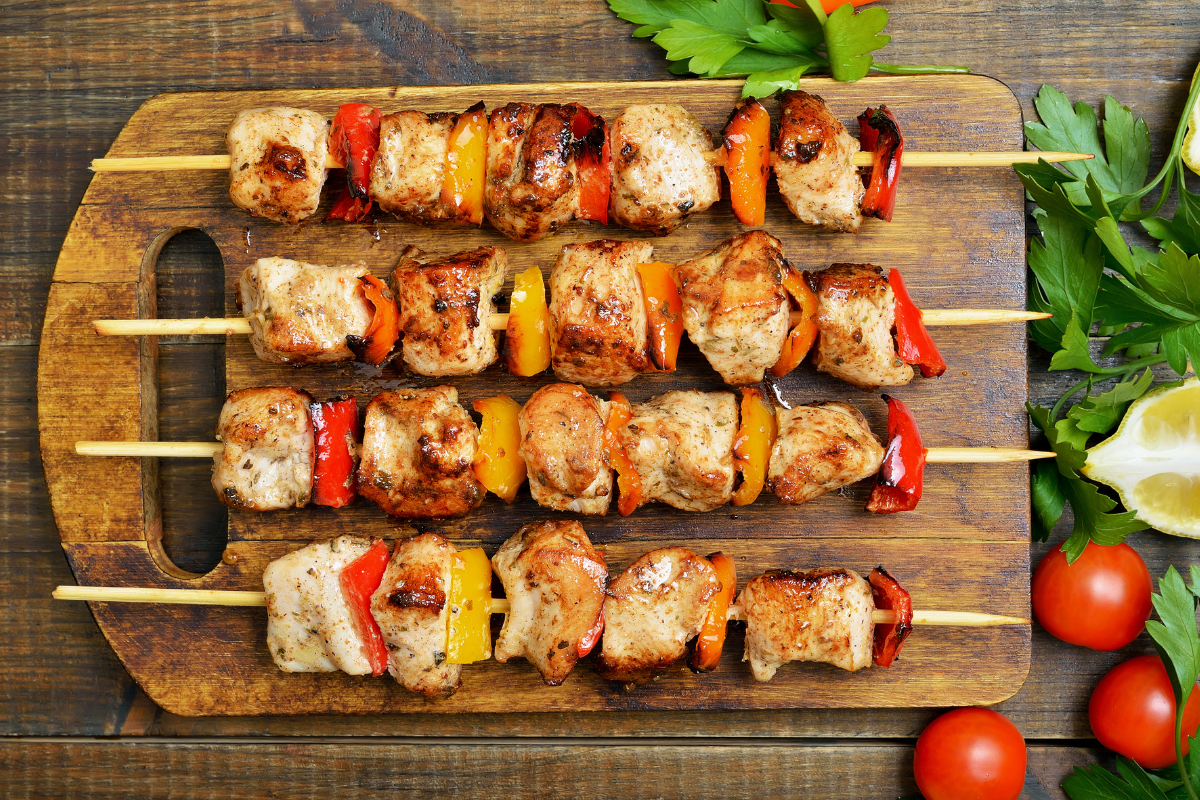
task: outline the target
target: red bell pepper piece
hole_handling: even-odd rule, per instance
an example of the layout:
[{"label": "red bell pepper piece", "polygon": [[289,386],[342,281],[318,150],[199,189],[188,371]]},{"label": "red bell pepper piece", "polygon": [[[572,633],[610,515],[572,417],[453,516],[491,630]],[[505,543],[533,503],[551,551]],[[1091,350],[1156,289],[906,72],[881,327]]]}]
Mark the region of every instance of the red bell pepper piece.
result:
[{"label": "red bell pepper piece", "polygon": [[860,126],[860,140],[862,148],[873,153],[873,164],[861,206],[862,214],[886,221],[891,221],[896,198],[901,167],[904,140],[895,117],[887,107],[882,105],[877,109],[868,108],[858,118]]},{"label": "red bell pepper piece", "polygon": [[896,340],[899,357],[908,364],[918,366],[922,375],[928,378],[942,375],[947,370],[947,365],[925,327],[920,309],[915,305],[907,291],[901,274],[892,268],[887,279],[895,297],[895,316]]},{"label": "red bell pepper piece", "polygon": [[605,120],[577,103],[573,103],[569,105],[574,109],[571,125],[572,136],[574,141],[576,170],[580,181],[578,218],[607,224],[610,187],[610,149]]},{"label": "red bell pepper piece", "polygon": [[888,443],[883,462],[877,476],[877,482],[871,494],[866,507],[868,511],[882,514],[913,510],[919,502],[923,492],[923,472],[926,460],[926,450],[923,446],[915,417],[899,399],[884,395],[888,408]]},{"label": "red bell pepper piece", "polygon": [[368,551],[345,567],[338,576],[343,595],[349,605],[354,626],[364,642],[367,657],[372,669],[372,675],[377,677],[386,672],[388,663],[388,652],[379,628],[371,612],[370,604],[372,595],[380,584],[389,559],[388,547],[382,539],[373,539]]},{"label": "red bell pepper piece", "polygon": [[359,278],[365,296],[375,309],[372,321],[363,337],[347,336],[347,345],[359,360],[377,367],[384,363],[392,353],[400,334],[398,309],[385,284],[369,273]]},{"label": "red bell pepper piece", "polygon": [[371,163],[378,148],[381,113],[369,104],[352,103],[340,106],[332,123],[329,148],[330,157],[345,166],[347,181],[337,200],[326,215],[326,220],[342,220],[352,222],[362,219],[370,211],[372,204],[369,194],[369,179]]},{"label": "red bell pepper piece", "polygon": [[589,654],[600,640],[605,626],[605,619],[602,607],[595,623],[592,628],[587,631],[580,641],[578,648],[578,657],[582,658]]},{"label": "red bell pepper piece", "polygon": [[358,415],[356,401],[353,397],[313,404],[311,410],[315,439],[315,458],[312,501],[318,505],[340,508],[352,502],[355,496],[356,441],[359,437]]},{"label": "red bell pepper piece", "polygon": [[898,655],[903,643],[912,630],[913,609],[911,595],[881,566],[873,569],[868,578],[871,587],[875,605],[877,609],[894,611],[896,618],[893,624],[877,624],[874,629],[873,659],[875,664],[887,669]]},{"label": "red bell pepper piece", "polygon": [[355,222],[364,218],[372,207],[373,201],[369,198],[355,197],[348,186],[343,186],[340,195],[328,212],[325,218],[326,221],[337,220]]}]

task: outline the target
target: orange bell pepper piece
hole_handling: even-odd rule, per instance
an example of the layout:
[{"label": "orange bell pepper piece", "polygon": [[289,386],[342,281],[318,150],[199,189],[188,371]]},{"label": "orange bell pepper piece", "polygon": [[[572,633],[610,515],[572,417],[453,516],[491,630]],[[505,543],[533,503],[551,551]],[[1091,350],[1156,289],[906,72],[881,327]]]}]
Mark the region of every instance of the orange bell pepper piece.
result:
[{"label": "orange bell pepper piece", "polygon": [[621,516],[628,516],[643,502],[642,487],[640,476],[620,441],[618,431],[633,417],[630,402],[620,392],[611,392],[609,417],[605,426],[604,435],[605,456],[609,466],[619,474],[617,483],[619,491],[618,510]]},{"label": "orange bell pepper piece", "polygon": [[485,488],[509,503],[513,501],[521,484],[525,481],[527,472],[525,463],[519,454],[520,434],[518,419],[521,406],[506,394],[493,397],[476,399],[473,403],[474,410],[482,414],[478,451],[473,463],[473,468],[477,478]]},{"label": "orange bell pepper piece", "polygon": [[506,330],[504,349],[504,362],[509,372],[517,376],[528,377],[539,374],[549,367],[551,358],[549,330],[549,314],[541,270],[537,266],[515,275],[514,288],[510,300],[510,310]]},{"label": "orange bell pepper piece", "polygon": [[790,331],[785,341],[780,358],[770,371],[773,376],[782,377],[799,365],[814,344],[819,331],[816,321],[818,302],[815,294],[801,275],[789,265],[783,270],[783,284],[801,313],[801,319]]},{"label": "orange bell pepper piece", "polygon": [[736,591],[736,569],[733,560],[721,552],[710,554],[707,558],[716,570],[722,588],[710,599],[707,617],[695,641],[695,648],[689,663],[692,668],[704,672],[714,671],[719,663],[725,640],[728,623],[728,610]]},{"label": "orange bell pepper piece", "polygon": [[755,226],[764,225],[768,178],[770,173],[771,127],[769,113],[756,99],[741,102],[731,116],[723,132],[724,146],[726,153],[725,171],[729,181],[732,206],[737,219],[744,224]]},{"label": "orange bell pepper piece", "polygon": [[682,316],[682,302],[678,287],[670,272],[672,265],[659,262],[637,264],[637,269],[641,279],[643,295],[646,307],[650,357],[653,364],[660,371],[674,372],[684,327]]},{"label": "orange bell pepper piece", "polygon": [[398,308],[386,285],[376,277],[368,273],[359,278],[364,295],[374,308],[374,314],[371,322],[363,337],[347,336],[347,345],[359,360],[377,367],[384,363],[392,353],[400,334]]},{"label": "orange bell pepper piece", "polygon": [[458,217],[480,226],[484,217],[484,186],[486,170],[487,119],[485,107],[481,101],[458,116],[449,138],[449,144],[446,156],[441,196],[441,202],[458,209]]},{"label": "orange bell pepper piece", "polygon": [[777,420],[761,388],[742,388],[741,423],[734,442],[734,466],[742,475],[743,481],[732,496],[732,505],[739,506],[752,504],[764,488],[771,452],[777,435]]},{"label": "orange bell pepper piece", "polygon": [[453,558],[450,593],[447,599],[450,611],[447,622],[448,626],[447,661],[452,664],[469,664],[491,658],[492,648],[490,618],[492,573],[490,561],[481,547],[457,552]]}]

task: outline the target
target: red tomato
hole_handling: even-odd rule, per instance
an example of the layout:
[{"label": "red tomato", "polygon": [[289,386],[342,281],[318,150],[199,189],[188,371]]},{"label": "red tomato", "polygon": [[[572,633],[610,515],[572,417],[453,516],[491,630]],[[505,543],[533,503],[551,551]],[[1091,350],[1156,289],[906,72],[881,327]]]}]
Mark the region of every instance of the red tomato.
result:
[{"label": "red tomato", "polygon": [[1107,547],[1089,542],[1081,556],[1069,566],[1060,545],[1049,552],[1038,565],[1032,580],[1032,605],[1039,623],[1052,635],[1066,642],[1103,651],[1115,650],[1133,641],[1143,629],[1151,611],[1152,580],[1146,565],[1137,552],[1126,544]]},{"label": "red tomato", "polygon": [[[1145,768],[1163,768],[1175,763],[1174,735],[1176,706],[1170,680],[1158,655],[1145,655],[1128,660],[1111,669],[1099,682],[1093,692],[1089,704],[1089,720],[1092,730],[1102,745],[1135,761]],[[1188,754],[1187,737],[1195,734],[1200,721],[1200,692],[1193,690],[1185,707],[1183,725],[1183,753]]]},{"label": "red tomato", "polygon": [[914,759],[914,771],[917,784],[926,800],[1016,800],[1022,791],[1026,768],[1026,746],[1021,733],[1013,723],[997,712],[981,708],[964,708],[945,713],[928,725],[917,740]]}]

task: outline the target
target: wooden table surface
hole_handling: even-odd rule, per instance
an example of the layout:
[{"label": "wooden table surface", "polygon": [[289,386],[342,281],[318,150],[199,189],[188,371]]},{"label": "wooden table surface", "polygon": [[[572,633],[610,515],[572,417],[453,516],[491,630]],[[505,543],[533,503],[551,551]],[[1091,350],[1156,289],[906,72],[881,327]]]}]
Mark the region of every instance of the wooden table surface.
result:
[{"label": "wooden table surface", "polygon": [[[6,145],[0,158],[0,264],[6,288],[0,295],[0,642],[0,795],[7,797],[106,794],[229,796],[320,795],[354,786],[388,790],[390,796],[637,796],[892,797],[916,794],[910,769],[912,740],[937,712],[926,710],[535,714],[373,717],[181,718],[158,710],[132,683],[83,605],[51,601],[52,586],[73,582],[52,521],[38,453],[35,368],[47,288],[62,238],[89,181],[88,161],[104,152],[140,102],[160,92],[189,90],[665,78],[661,51],[614,17],[601,0],[554,6],[513,1],[303,0],[274,4],[216,0],[205,3],[10,3],[0,19],[0,125]],[[1157,169],[1200,53],[1200,14],[1193,0],[1068,2],[891,0],[887,62],[956,63],[1006,82],[1033,119],[1032,97],[1045,81],[1095,105],[1108,92],[1146,118],[1156,142],[1152,169]],[[1032,670],[1022,691],[998,707],[1018,725],[1030,743],[1026,798],[1062,797],[1057,785],[1073,765],[1101,756],[1088,729],[1085,706],[1092,686],[1114,663],[1152,649],[1145,634],[1121,652],[1102,654],[1060,643],[1035,625]],[[223,397],[223,344],[163,340],[160,359],[162,438],[207,438]],[[203,572],[223,548],[224,514],[210,499],[204,465],[169,464],[162,471],[167,550],[178,563]],[[202,235],[185,233],[171,240],[158,263],[161,316],[221,314],[220,258]],[[1195,543],[1146,532],[1130,538],[1155,575],[1197,559]],[[1030,358],[1030,393],[1034,401],[1051,402],[1072,378],[1046,373],[1047,357],[1034,348]],[[1034,564],[1048,547],[1034,544]]]}]

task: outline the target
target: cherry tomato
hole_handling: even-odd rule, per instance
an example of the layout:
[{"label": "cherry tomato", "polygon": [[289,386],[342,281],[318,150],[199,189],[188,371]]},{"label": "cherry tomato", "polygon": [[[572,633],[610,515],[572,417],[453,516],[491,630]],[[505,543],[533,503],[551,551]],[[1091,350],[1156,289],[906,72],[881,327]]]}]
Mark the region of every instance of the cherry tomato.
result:
[{"label": "cherry tomato", "polygon": [[1147,567],[1135,550],[1126,544],[1103,546],[1089,542],[1081,556],[1069,566],[1061,546],[1052,549],[1039,564],[1032,579],[1032,605],[1039,623],[1052,635],[1066,642],[1102,651],[1115,650],[1128,644],[1138,636],[1151,612],[1152,581]]},{"label": "cherry tomato", "polygon": [[917,784],[926,800],[1016,800],[1022,791],[1026,768],[1026,745],[1021,733],[1013,723],[997,712],[981,708],[964,708],[945,713],[928,725],[917,740],[914,758],[914,771]]},{"label": "cherry tomato", "polygon": [[[1089,704],[1089,720],[1092,730],[1102,745],[1135,761],[1145,768],[1164,768],[1176,762],[1174,743],[1176,706],[1170,680],[1158,655],[1146,655],[1133,658],[1116,666],[1103,677],[1094,689]],[[1184,736],[1183,753],[1188,754],[1187,737],[1195,734],[1200,721],[1200,692],[1193,690],[1184,709],[1183,732]]]}]

